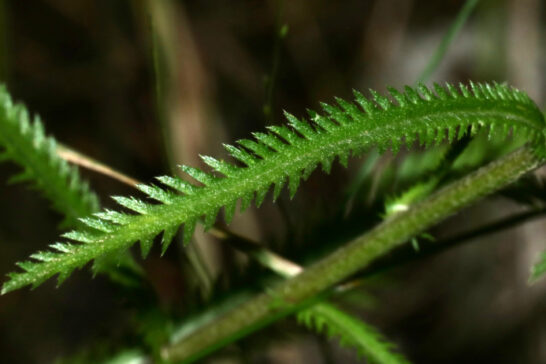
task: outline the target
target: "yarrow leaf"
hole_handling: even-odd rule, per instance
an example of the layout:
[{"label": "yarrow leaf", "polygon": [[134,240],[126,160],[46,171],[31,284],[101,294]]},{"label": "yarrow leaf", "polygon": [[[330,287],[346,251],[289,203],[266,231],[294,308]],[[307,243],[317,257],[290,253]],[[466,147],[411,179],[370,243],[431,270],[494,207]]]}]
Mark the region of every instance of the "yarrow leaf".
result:
[{"label": "yarrow leaf", "polygon": [[[328,115],[313,113],[310,121],[301,120],[286,112],[289,127],[284,126],[270,127],[268,133],[254,133],[255,140],[241,140],[238,147],[226,145],[226,151],[246,166],[236,166],[207,157],[202,158],[214,170],[209,173],[189,166],[181,166],[182,171],[199,183],[194,184],[177,177],[165,176],[156,178],[165,186],[140,186],[141,190],[158,204],[129,197],[115,197],[116,202],[133,213],[106,210],[95,214],[95,219],[106,222],[104,230],[95,220],[89,220],[89,228],[67,235],[76,242],[70,245],[70,253],[55,251],[47,255],[47,259],[23,263],[22,272],[11,273],[7,282],[3,286],[3,293],[29,285],[35,286],[58,273],[63,279],[75,269],[103,255],[128,249],[137,241],[141,241],[143,256],[149,250],[154,237],[163,233],[165,249],[174,231],[183,226],[184,238],[187,242],[193,233],[196,222],[204,220],[207,228],[213,224],[220,209],[224,207],[226,220],[231,220],[235,206],[240,199],[240,210],[244,211],[254,199],[259,206],[273,184],[273,199],[277,198],[285,183],[292,198],[301,182],[320,164],[327,172],[335,157],[346,167],[349,155],[354,156],[372,148],[399,150],[402,146],[413,147],[416,140],[427,147],[449,140],[448,136],[462,136],[466,130],[501,130],[507,135],[513,130],[526,133],[534,144],[536,153],[544,154],[544,118],[539,109],[524,93],[508,86],[495,83],[491,85],[471,83],[470,89],[463,85],[442,87],[436,84],[432,90],[421,84],[416,90],[407,86],[403,92],[391,89],[387,97],[373,92],[370,100],[355,91],[356,104],[337,99],[339,107],[326,104],[321,105]],[[1,113],[10,115],[12,107],[5,102]]]},{"label": "yarrow leaf", "polygon": [[410,362],[396,351],[396,345],[387,341],[376,329],[357,318],[341,310],[330,303],[320,302],[312,306],[297,313],[297,319],[299,323],[316,332],[325,334],[329,338],[334,338],[338,339],[340,346],[349,347],[356,349],[359,355],[366,358],[368,362],[378,364],[405,364]]},{"label": "yarrow leaf", "polygon": [[42,122],[38,117],[31,117],[24,105],[13,102],[5,86],[0,84],[0,161],[13,161],[24,169],[20,173],[10,178],[9,183],[29,182],[44,194],[47,199],[51,201],[53,208],[64,216],[63,227],[73,226],[77,223],[77,219],[97,211],[99,207],[98,198],[89,188],[88,184],[80,178],[77,168],[70,165],[57,154],[57,143],[52,137],[46,136]]}]

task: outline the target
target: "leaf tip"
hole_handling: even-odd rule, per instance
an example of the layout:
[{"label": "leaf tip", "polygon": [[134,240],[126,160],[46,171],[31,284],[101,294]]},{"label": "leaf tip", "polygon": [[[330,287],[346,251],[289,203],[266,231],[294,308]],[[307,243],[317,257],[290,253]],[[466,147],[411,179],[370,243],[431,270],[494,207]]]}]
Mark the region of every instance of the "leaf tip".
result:
[{"label": "leaf tip", "polygon": [[0,291],[0,295],[4,295],[12,291],[13,289],[10,288],[8,283],[10,282],[8,281],[2,285],[2,287]]}]

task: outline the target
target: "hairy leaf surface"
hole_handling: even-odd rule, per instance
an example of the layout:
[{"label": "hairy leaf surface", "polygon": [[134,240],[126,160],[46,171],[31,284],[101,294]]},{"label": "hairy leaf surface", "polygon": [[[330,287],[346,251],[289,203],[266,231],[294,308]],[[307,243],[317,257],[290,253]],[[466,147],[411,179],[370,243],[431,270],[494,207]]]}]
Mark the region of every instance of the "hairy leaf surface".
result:
[{"label": "hairy leaf surface", "polygon": [[70,165],[57,155],[57,148],[55,139],[45,135],[43,124],[38,117],[31,118],[24,105],[13,102],[5,87],[0,84],[0,149],[0,161],[10,160],[23,168],[21,172],[11,178],[10,182],[30,182],[49,199],[56,210],[65,216],[63,226],[74,226],[78,218],[92,213],[98,210],[99,206],[97,197],[89,188],[87,183],[81,180],[77,168]]},{"label": "hairy leaf surface", "polygon": [[484,128],[490,133],[524,133],[529,141],[540,147],[535,149],[543,153],[545,127],[543,116],[536,106],[524,93],[504,85],[472,84],[470,88],[461,85],[457,88],[448,84],[444,87],[435,84],[434,91],[422,85],[415,89],[406,86],[404,93],[391,88],[389,98],[372,91],[370,99],[355,91],[355,104],[336,98],[337,105],[322,104],[323,114],[310,112],[310,121],[301,120],[287,113],[288,126],[271,126],[268,133],[254,133],[254,140],[240,140],[237,146],[225,145],[228,152],[245,166],[239,166],[209,157],[202,158],[215,172],[209,173],[187,166],[181,166],[181,170],[200,183],[194,184],[179,178],[168,176],[157,177],[164,186],[151,185],[141,186],[141,190],[158,203],[152,203],[131,197],[114,197],[118,203],[133,213],[105,210],[83,221],[89,229],[66,233],[64,238],[74,241],[52,244],[53,251],[39,252],[30,257],[34,260],[21,263],[22,272],[11,273],[3,288],[3,293],[28,285],[36,286],[58,273],[60,282],[70,275],[73,270],[102,255],[125,250],[140,240],[143,256],[147,254],[155,237],[163,232],[163,249],[168,246],[175,231],[183,225],[185,240],[190,238],[198,221],[204,219],[205,229],[213,224],[222,207],[229,221],[239,201],[242,211],[253,201],[259,206],[273,184],[275,200],[284,185],[294,195],[300,183],[319,165],[328,172],[334,158],[345,166],[350,155],[358,155],[375,146],[382,150],[391,149],[397,152],[402,146],[413,147],[416,141],[426,146],[460,138],[469,130],[474,134]]},{"label": "hairy leaf surface", "polygon": [[359,355],[365,357],[370,363],[383,364],[405,364],[410,362],[400,354],[396,352],[396,345],[387,341],[376,329],[330,304],[325,302],[321,302],[297,313],[298,322],[319,333],[323,333],[330,338],[334,337],[338,339],[341,346],[350,347],[356,349]]}]

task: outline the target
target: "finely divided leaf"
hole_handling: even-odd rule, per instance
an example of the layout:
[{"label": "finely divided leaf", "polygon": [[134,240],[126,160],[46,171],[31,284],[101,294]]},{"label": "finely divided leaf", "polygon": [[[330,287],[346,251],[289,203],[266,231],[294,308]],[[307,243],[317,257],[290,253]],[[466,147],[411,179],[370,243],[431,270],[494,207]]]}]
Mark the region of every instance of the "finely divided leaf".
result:
[{"label": "finely divided leaf", "polygon": [[403,364],[410,363],[400,353],[396,352],[396,345],[387,341],[376,329],[347,313],[326,302],[321,302],[314,305],[297,313],[298,322],[319,333],[323,333],[330,338],[337,338],[341,346],[355,348],[359,355],[365,357],[370,363],[381,364]]},{"label": "finely divided leaf", "polygon": [[[231,220],[238,200],[242,212],[254,201],[260,205],[273,184],[272,198],[276,199],[284,185],[288,186],[290,197],[294,195],[301,181],[320,165],[328,172],[335,157],[346,167],[349,155],[357,155],[371,148],[399,150],[402,146],[413,147],[416,140],[427,147],[460,136],[469,128],[474,132],[494,128],[508,135],[511,130],[525,133],[535,144],[537,152],[543,152],[545,124],[542,113],[524,93],[504,85],[471,84],[471,88],[435,85],[433,90],[421,85],[418,90],[408,87],[402,92],[391,89],[389,98],[373,92],[371,101],[355,91],[356,104],[337,99],[338,106],[323,104],[326,116],[311,112],[311,120],[305,122],[286,112],[288,126],[269,127],[270,133],[254,133],[255,140],[238,141],[239,147],[225,145],[226,150],[244,166],[206,157],[202,158],[213,170],[209,172],[186,166],[180,167],[194,183],[175,177],[163,176],[157,178],[164,186],[139,186],[155,202],[139,200],[131,197],[115,197],[116,202],[132,212],[118,212],[107,210],[95,214],[95,220],[83,221],[89,228],[66,235],[76,242],[69,244],[69,253],[56,250],[47,254],[47,260],[37,259],[22,264],[22,272],[11,273],[3,288],[4,293],[28,285],[35,286],[58,273],[63,279],[75,269],[103,255],[125,250],[140,240],[144,256],[149,250],[154,237],[163,233],[165,238],[163,247],[167,247],[172,233],[182,226],[186,243],[191,239],[197,221],[204,220],[207,228],[215,222],[219,210],[223,207],[227,221]],[[4,102],[3,114],[13,119],[14,108]],[[36,144],[46,145],[39,130],[35,128]],[[29,129],[30,125],[22,124],[20,130]]]},{"label": "finely divided leaf", "polygon": [[30,182],[50,200],[55,210],[64,215],[63,227],[74,226],[79,218],[90,214],[98,210],[98,198],[89,188],[87,183],[81,180],[76,167],[71,166],[57,155],[57,147],[54,139],[45,135],[43,124],[38,117],[31,118],[25,107],[21,104],[14,103],[4,85],[0,85],[0,161],[11,161],[24,168],[20,173],[10,178],[9,183],[24,182]]}]

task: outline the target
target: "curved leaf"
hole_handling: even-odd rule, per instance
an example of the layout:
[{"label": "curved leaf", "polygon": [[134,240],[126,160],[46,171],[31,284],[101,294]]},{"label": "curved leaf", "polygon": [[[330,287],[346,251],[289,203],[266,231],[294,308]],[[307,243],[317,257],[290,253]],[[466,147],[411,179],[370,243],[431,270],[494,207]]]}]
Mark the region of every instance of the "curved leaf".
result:
[{"label": "curved leaf", "polygon": [[23,170],[17,175],[11,178],[9,182],[31,182],[52,202],[53,207],[65,217],[64,226],[74,226],[79,217],[88,215],[98,210],[99,206],[97,197],[89,188],[88,184],[80,179],[77,168],[70,165],[57,155],[57,147],[55,139],[45,135],[43,124],[38,117],[31,118],[24,105],[13,102],[4,85],[0,85],[0,147],[4,150],[0,151],[0,161],[9,160],[21,166]]},{"label": "curved leaf", "polygon": [[365,357],[370,363],[383,364],[406,364],[410,362],[400,354],[395,351],[396,347],[393,343],[388,342],[376,329],[330,304],[325,302],[314,304],[314,305],[297,313],[298,322],[315,331],[326,334],[330,338],[337,337],[341,346],[351,347],[357,350],[359,355]]},{"label": "curved leaf", "polygon": [[310,123],[286,113],[290,127],[270,127],[271,133],[254,133],[255,141],[239,141],[240,147],[226,146],[231,155],[245,165],[244,167],[205,159],[219,174],[213,174],[185,166],[180,168],[200,184],[195,185],[175,177],[158,177],[170,189],[150,186],[141,190],[162,203],[154,204],[133,198],[119,197],[115,199],[119,204],[136,213],[132,214],[106,210],[94,216],[108,225],[108,229],[97,229],[97,222],[86,222],[88,229],[64,235],[75,243],[51,246],[56,250],[32,255],[33,260],[21,264],[23,271],[9,274],[9,281],[3,285],[3,293],[29,285],[36,286],[58,273],[61,279],[66,278],[73,270],[102,255],[127,249],[139,240],[142,244],[144,256],[147,252],[153,238],[164,231],[163,246],[170,244],[168,238],[183,224],[185,240],[191,236],[197,221],[204,217],[206,228],[213,223],[220,208],[227,207],[229,212],[240,199],[242,211],[255,196],[258,205],[272,185],[282,185],[287,182],[291,197],[295,194],[301,180],[321,163],[327,169],[335,157],[345,166],[349,154],[358,155],[376,145],[381,151],[390,148],[397,150],[404,145],[411,148],[416,140],[427,146],[462,137],[468,128],[473,135],[482,128],[491,132],[499,131],[508,136],[509,132],[525,133],[534,144],[537,152],[544,153],[544,118],[534,103],[522,92],[504,85],[471,84],[471,88],[435,85],[433,91],[421,84],[417,89],[406,87],[404,93],[391,89],[389,98],[373,92],[371,101],[355,91],[356,104],[338,100],[338,106],[322,104],[327,115],[312,114]]}]

